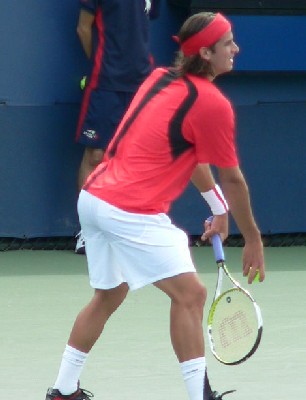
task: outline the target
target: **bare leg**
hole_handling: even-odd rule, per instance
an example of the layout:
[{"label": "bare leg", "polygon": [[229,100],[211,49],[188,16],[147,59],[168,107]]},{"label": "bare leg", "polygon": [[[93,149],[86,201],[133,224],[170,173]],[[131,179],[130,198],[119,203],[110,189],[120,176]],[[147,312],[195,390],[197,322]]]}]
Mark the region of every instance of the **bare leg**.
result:
[{"label": "bare leg", "polygon": [[91,349],[101,334],[108,319],[111,315],[120,305],[124,300],[128,291],[128,287],[125,283],[116,288],[109,290],[96,290],[94,296],[90,302],[79,314],[76,319],[69,338],[68,345],[65,349],[57,378],[53,389],[58,390],[64,395],[69,395],[77,391],[79,379],[88,354]]},{"label": "bare leg", "polygon": [[89,175],[102,160],[104,155],[104,151],[105,150],[86,147],[84,151],[83,157],[81,163],[79,171],[78,181],[78,185],[79,191],[81,190],[86,180]]},{"label": "bare leg", "polygon": [[96,289],[94,296],[90,302],[79,314],[76,319],[69,338],[68,345],[85,353],[89,352],[101,334],[108,319],[111,315],[121,304],[124,300],[128,292],[128,288],[127,284],[122,284],[116,288],[108,290],[100,290]]},{"label": "bare leg", "polygon": [[185,273],[171,278],[165,279],[155,283],[155,286],[165,292],[171,299],[171,310],[170,331],[172,344],[179,361],[182,362],[204,356],[204,340],[202,323],[203,319],[203,310],[207,293],[205,288],[200,281],[196,273]]}]

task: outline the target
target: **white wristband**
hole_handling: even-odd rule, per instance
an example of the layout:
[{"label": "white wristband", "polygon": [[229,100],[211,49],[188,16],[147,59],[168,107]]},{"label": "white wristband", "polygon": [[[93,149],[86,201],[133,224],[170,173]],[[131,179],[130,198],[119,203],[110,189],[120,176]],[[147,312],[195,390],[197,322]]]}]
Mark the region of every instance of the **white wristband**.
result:
[{"label": "white wristband", "polygon": [[220,187],[216,184],[214,188],[206,192],[201,192],[202,197],[204,198],[210,207],[213,215],[221,215],[226,213],[229,209],[226,199],[225,199]]}]

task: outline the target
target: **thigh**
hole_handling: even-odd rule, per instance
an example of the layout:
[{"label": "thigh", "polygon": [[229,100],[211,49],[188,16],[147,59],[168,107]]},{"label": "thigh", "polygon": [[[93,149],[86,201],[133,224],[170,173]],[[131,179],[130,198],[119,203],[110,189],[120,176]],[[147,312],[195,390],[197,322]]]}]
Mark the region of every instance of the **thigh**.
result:
[{"label": "thigh", "polygon": [[175,301],[179,303],[183,301],[188,304],[192,300],[199,295],[203,295],[204,299],[206,296],[206,289],[200,279],[197,273],[186,273],[166,279],[160,281],[155,283],[155,286],[161,290],[169,296],[171,300]]},{"label": "thigh", "polygon": [[128,287],[126,283],[122,283],[122,284],[114,288],[108,290],[96,289],[94,296],[91,302],[92,302],[93,307],[97,308],[106,312],[110,315],[120,306],[125,299],[128,292]]}]

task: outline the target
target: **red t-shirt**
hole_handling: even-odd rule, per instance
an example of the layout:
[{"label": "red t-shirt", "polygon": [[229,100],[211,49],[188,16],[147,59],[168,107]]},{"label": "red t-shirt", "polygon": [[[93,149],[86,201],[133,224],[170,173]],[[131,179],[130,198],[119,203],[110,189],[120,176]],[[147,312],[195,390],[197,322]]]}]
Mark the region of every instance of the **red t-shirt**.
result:
[{"label": "red t-shirt", "polygon": [[184,78],[179,78],[170,70],[157,67],[140,87],[106,151],[104,160],[89,177],[84,187],[85,190],[117,207],[130,212],[152,214],[168,211],[172,202],[182,193],[189,181],[197,163],[206,163],[220,167],[232,167],[238,165],[234,137],[234,114],[230,103],[213,83],[204,78],[188,75]]}]

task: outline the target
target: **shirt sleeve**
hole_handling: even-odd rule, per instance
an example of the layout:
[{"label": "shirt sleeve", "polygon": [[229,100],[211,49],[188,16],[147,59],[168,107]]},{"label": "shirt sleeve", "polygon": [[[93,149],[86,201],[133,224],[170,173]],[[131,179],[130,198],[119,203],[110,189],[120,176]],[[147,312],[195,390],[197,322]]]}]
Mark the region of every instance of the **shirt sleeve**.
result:
[{"label": "shirt sleeve", "polygon": [[207,98],[205,102],[200,102],[195,106],[195,110],[191,114],[191,116],[187,123],[187,134],[186,138],[194,144],[198,163],[208,163],[220,167],[233,167],[238,165],[237,151],[235,141],[235,116],[230,102],[224,96],[212,96]]}]

